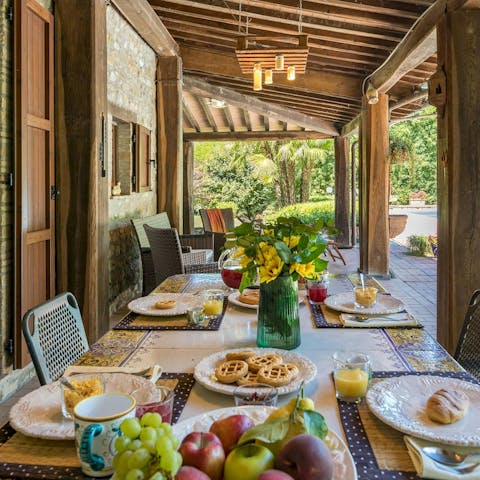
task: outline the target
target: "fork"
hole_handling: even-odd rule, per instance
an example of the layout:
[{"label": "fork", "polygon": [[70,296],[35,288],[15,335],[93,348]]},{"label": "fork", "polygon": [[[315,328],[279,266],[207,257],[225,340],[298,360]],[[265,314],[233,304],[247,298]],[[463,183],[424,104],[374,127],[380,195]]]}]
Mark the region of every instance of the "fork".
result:
[{"label": "fork", "polygon": [[477,462],[471,465],[463,467],[457,466],[459,467],[444,465],[436,461],[434,461],[438,469],[444,470],[448,472],[462,475],[470,473],[474,471],[480,464],[480,462]]},{"label": "fork", "polygon": [[[357,315],[359,316],[355,316],[352,318],[356,321],[360,321],[360,322],[378,319],[383,319],[395,321],[399,321],[404,320],[398,318],[387,316],[375,316],[361,315]],[[408,317],[406,314],[406,318],[408,319]]]}]

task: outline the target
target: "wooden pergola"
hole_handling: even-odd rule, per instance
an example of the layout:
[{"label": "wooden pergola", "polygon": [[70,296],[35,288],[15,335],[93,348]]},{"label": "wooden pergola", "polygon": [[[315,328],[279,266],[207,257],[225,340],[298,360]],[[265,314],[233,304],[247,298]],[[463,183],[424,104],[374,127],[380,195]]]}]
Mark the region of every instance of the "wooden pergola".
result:
[{"label": "wooden pergola", "polygon": [[[389,121],[403,118],[418,110],[427,100],[438,108],[438,203],[439,207],[438,314],[438,339],[450,352],[454,349],[469,297],[480,284],[480,275],[475,253],[480,247],[480,207],[480,139],[478,121],[480,114],[480,2],[476,0],[365,0],[360,3],[347,0],[306,0],[302,2],[302,32],[309,37],[308,69],[292,83],[280,76],[258,93],[252,90],[251,75],[242,74],[235,53],[239,31],[239,7],[244,21],[250,19],[248,34],[267,36],[296,34],[299,26],[299,2],[295,0],[270,1],[264,0],[110,0],[113,4],[158,55],[158,211],[166,211],[175,227],[188,231],[191,227],[191,186],[193,141],[244,140],[335,137],[337,226],[347,243],[352,226],[350,211],[350,136],[359,132],[360,269],[367,274],[387,275],[389,271],[388,204],[389,150],[388,139]],[[60,284],[67,289],[81,281],[69,274],[70,246],[97,254],[89,258],[82,290],[85,308],[98,319],[92,335],[105,329],[106,246],[104,202],[108,199],[106,181],[99,176],[97,167],[101,130],[101,112],[106,111],[104,59],[105,49],[105,1],[91,0],[82,9],[80,23],[76,1],[58,1],[55,19],[57,32],[62,34],[57,54],[57,81],[67,99],[74,95],[83,106],[84,123],[66,116],[66,100],[56,108],[63,129],[59,135],[66,143],[57,143],[57,155],[64,168],[75,168],[74,148],[88,141],[91,160],[83,165],[83,179],[58,214],[59,226],[67,241],[60,247],[58,265]],[[211,108],[210,98],[227,102],[223,109]],[[80,199],[82,192],[89,197],[88,216]],[[369,103],[366,92],[378,97],[378,103]],[[74,73],[90,79],[80,85]],[[68,222],[74,215],[79,219],[74,228]]]}]

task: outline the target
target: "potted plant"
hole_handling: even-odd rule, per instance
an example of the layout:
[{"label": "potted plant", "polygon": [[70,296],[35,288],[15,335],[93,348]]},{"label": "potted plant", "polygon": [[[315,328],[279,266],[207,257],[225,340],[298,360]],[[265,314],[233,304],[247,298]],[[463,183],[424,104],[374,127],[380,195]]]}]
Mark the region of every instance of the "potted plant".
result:
[{"label": "potted plant", "polygon": [[430,244],[432,251],[434,257],[436,258],[438,253],[438,239],[437,235],[429,235],[428,240]]}]

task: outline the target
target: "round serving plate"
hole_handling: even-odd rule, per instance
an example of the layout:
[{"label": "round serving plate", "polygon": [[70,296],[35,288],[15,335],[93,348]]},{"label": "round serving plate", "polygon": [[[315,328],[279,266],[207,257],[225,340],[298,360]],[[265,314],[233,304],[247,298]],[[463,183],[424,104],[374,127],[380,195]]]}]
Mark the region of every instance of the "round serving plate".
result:
[{"label": "round serving plate", "polygon": [[[200,298],[194,295],[185,293],[153,293],[147,296],[138,298],[132,301],[128,304],[128,308],[134,312],[143,315],[164,317],[165,316],[173,316],[185,314],[188,308],[201,305]],[[155,307],[156,302],[161,301],[167,301],[175,299],[176,303],[175,307],[168,309],[160,309]]]},{"label": "round serving plate", "polygon": [[355,305],[355,297],[353,292],[346,292],[330,296],[325,299],[324,304],[328,307],[335,310],[348,313],[352,313],[368,315],[378,315],[395,313],[405,309],[404,304],[399,300],[389,295],[377,294],[377,299],[376,304],[368,308],[360,308]]}]

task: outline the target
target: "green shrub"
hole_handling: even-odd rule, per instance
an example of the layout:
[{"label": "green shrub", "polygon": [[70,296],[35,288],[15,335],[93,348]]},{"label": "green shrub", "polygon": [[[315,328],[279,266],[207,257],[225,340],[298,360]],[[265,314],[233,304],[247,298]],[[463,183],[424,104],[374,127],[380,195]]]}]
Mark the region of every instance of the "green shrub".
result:
[{"label": "green shrub", "polygon": [[304,223],[311,225],[315,224],[319,219],[323,219],[325,225],[329,226],[333,226],[335,217],[334,210],[334,200],[322,200],[324,201],[303,203],[286,206],[272,213],[265,216],[265,222],[268,223],[275,222],[280,217],[295,217],[299,219]]},{"label": "green shrub", "polygon": [[407,238],[407,242],[410,249],[412,255],[423,256],[432,256],[433,254],[430,242],[429,241],[428,236],[412,235]]}]

